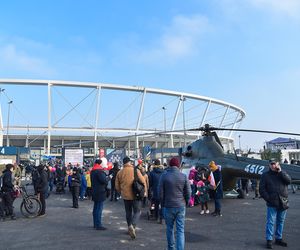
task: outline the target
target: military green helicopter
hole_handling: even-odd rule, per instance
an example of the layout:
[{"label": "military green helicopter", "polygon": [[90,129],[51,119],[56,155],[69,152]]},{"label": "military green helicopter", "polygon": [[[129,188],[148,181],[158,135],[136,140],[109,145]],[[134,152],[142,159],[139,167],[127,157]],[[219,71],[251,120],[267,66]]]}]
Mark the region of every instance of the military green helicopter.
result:
[{"label": "military green helicopter", "polygon": [[[261,175],[269,169],[269,161],[237,156],[236,154],[229,154],[225,153],[219,137],[215,131],[221,130],[236,131],[281,134],[300,136],[300,134],[272,131],[241,129],[231,129],[211,127],[211,126],[207,124],[203,127],[187,130],[188,131],[202,131],[202,137],[183,148],[181,148],[180,153],[182,161],[182,166],[183,172],[188,173],[191,167],[199,165],[208,166],[209,162],[212,161],[221,166],[223,181],[223,187],[224,191],[230,191],[235,190],[237,178],[260,179]],[[281,168],[290,175],[294,184],[300,184],[300,166],[288,164],[280,164]]]}]

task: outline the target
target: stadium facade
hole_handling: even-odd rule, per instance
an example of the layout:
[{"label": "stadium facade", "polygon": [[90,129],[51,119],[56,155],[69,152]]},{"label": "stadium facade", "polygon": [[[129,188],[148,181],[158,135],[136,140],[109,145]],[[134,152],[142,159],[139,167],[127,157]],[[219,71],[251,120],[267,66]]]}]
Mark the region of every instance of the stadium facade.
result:
[{"label": "stadium facade", "polygon": [[[233,104],[221,100],[192,93],[185,93],[169,90],[157,89],[138,86],[130,86],[92,82],[61,81],[53,80],[7,79],[0,79],[0,93],[1,97],[0,118],[0,146],[29,147],[46,155],[60,156],[63,147],[76,147],[83,148],[85,155],[92,156],[97,155],[100,148],[125,148],[127,153],[139,156],[142,148],[148,146],[155,148],[168,148],[181,147],[193,141],[201,136],[201,132],[191,132],[187,129],[200,127],[207,123],[215,127],[234,128],[238,127],[245,116],[244,110]],[[220,138],[226,151],[231,151],[233,147],[233,132],[218,132]]]}]

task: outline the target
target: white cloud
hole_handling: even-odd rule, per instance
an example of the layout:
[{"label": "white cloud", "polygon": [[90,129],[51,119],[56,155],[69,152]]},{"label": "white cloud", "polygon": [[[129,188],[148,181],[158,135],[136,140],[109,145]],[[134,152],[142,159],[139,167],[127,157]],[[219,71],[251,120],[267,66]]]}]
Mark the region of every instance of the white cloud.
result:
[{"label": "white cloud", "polygon": [[138,46],[137,50],[137,54],[135,54],[135,58],[139,61],[148,62],[152,62],[171,61],[173,62],[183,58],[191,55],[197,51],[197,46],[200,41],[201,35],[208,30],[209,26],[207,18],[199,15],[194,16],[190,17],[180,15],[174,17],[170,25],[162,29],[162,34],[155,40],[151,41],[149,45],[145,47]]},{"label": "white cloud", "polygon": [[247,0],[253,5],[261,9],[278,13],[284,14],[292,18],[299,19],[300,11],[300,1],[298,0]]},{"label": "white cloud", "polygon": [[25,73],[32,73],[40,75],[47,74],[53,74],[54,70],[47,65],[46,61],[38,57],[30,55],[25,49],[22,49],[17,45],[13,43],[2,43],[0,46],[0,62],[1,70],[8,72]]}]

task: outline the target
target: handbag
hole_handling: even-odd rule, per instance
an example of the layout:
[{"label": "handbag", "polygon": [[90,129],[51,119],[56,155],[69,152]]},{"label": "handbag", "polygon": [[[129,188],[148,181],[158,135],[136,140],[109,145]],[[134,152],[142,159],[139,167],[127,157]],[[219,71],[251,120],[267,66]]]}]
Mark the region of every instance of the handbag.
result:
[{"label": "handbag", "polygon": [[284,210],[288,209],[289,207],[289,201],[287,197],[282,197],[284,196],[279,195],[279,199],[280,207]]},{"label": "handbag", "polygon": [[137,175],[137,170],[138,169],[134,168],[134,180],[132,186],[133,191],[134,195],[134,197],[136,200],[140,200],[144,198],[145,191],[145,187],[144,187],[143,183],[141,183]]}]

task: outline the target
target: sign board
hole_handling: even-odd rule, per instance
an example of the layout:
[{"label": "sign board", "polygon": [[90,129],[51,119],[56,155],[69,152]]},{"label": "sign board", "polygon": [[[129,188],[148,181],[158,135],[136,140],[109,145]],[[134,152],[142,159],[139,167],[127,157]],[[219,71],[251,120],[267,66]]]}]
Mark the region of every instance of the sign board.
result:
[{"label": "sign board", "polygon": [[112,163],[117,162],[122,163],[122,161],[125,156],[125,149],[113,149],[113,151],[109,152],[106,157],[109,163],[110,162]]},{"label": "sign board", "polygon": [[83,150],[82,148],[64,148],[63,151],[63,158],[65,166],[67,166],[70,162],[73,166],[74,165],[80,164],[78,165],[83,166],[83,161],[84,157]]},{"label": "sign board", "polygon": [[16,147],[0,147],[0,155],[17,155],[18,152]]},{"label": "sign board", "polygon": [[13,164],[13,160],[11,159],[0,159],[0,164],[5,164],[3,165],[9,164]]}]

